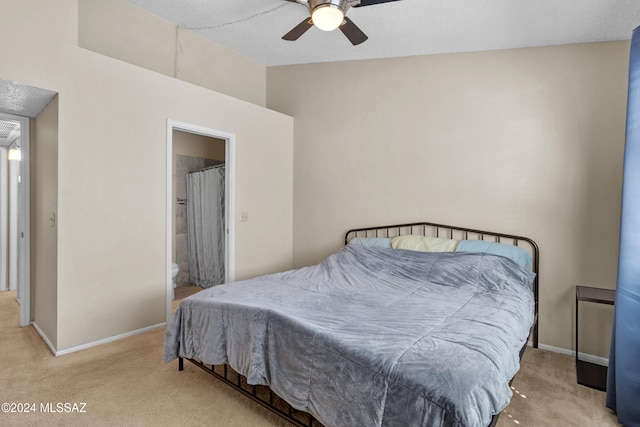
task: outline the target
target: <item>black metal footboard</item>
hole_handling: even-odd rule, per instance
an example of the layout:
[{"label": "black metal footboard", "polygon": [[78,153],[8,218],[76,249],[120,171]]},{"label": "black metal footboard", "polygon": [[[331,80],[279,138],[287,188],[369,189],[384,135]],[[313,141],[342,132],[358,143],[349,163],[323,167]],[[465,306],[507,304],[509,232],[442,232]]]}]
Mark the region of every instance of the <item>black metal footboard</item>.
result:
[{"label": "black metal footboard", "polygon": [[[285,401],[279,397],[267,386],[263,386],[249,385],[244,377],[233,370],[226,365],[207,365],[197,360],[187,358],[191,363],[240,392],[265,408],[273,412],[298,427],[322,427],[324,426],[311,415],[303,411],[296,410]],[[500,414],[496,414],[492,418],[491,422],[488,427],[495,427]],[[184,370],[184,358],[179,357],[179,371]]]},{"label": "black metal footboard", "polygon": [[[303,411],[296,410],[284,400],[278,396],[267,386],[261,386],[251,385],[247,383],[245,378],[226,365],[207,365],[197,360],[187,358],[191,363],[240,392],[262,406],[280,416],[295,425],[301,427],[323,427],[322,424],[311,415]],[[184,359],[179,357],[179,369],[181,372],[184,368]]]}]

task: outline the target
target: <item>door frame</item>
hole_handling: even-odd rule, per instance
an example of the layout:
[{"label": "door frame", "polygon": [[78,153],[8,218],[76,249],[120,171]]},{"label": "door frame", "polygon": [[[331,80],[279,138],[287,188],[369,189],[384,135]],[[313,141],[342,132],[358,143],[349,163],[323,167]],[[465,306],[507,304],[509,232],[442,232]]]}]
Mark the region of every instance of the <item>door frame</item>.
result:
[{"label": "door frame", "polygon": [[8,212],[9,181],[8,147],[0,150],[0,162],[3,166],[0,170],[0,291],[8,291],[10,288],[8,278],[8,249],[9,251],[8,232],[9,228],[8,223],[9,210]]},{"label": "door frame", "polygon": [[226,228],[225,243],[225,283],[235,280],[235,220],[235,163],[236,135],[231,133],[168,119],[167,124],[167,200],[166,259],[166,321],[170,321],[172,314],[172,298],[173,292],[172,271],[173,215],[173,134],[174,130],[225,140],[225,223]]},{"label": "door frame", "polygon": [[17,296],[20,306],[20,311],[19,322],[20,326],[27,326],[31,324],[31,292],[30,269],[30,244],[31,240],[30,225],[30,120],[28,117],[20,116],[4,113],[0,113],[0,119],[16,121],[20,122],[20,136],[19,141],[22,157],[20,161],[18,188],[18,242],[17,249],[18,253],[17,292]]}]

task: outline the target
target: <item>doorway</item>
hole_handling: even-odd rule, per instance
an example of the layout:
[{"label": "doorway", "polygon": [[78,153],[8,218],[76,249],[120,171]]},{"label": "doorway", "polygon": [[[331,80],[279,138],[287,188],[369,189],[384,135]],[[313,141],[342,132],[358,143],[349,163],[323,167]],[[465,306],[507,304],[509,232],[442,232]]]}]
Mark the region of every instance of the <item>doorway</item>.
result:
[{"label": "doorway", "polygon": [[167,322],[171,318],[174,289],[174,264],[178,265],[176,283],[180,286],[190,279],[187,237],[186,214],[189,201],[186,195],[186,180],[188,174],[213,168],[224,168],[224,223],[221,229],[224,241],[224,282],[233,281],[235,276],[235,237],[234,214],[235,200],[234,195],[235,179],[235,135],[194,125],[169,120],[167,126],[167,250]]},{"label": "doorway", "polygon": [[0,223],[2,240],[0,244],[0,291],[16,291],[16,299],[20,306],[20,326],[28,326],[31,322],[30,261],[29,178],[29,118],[0,112],[0,146],[2,150],[0,157]]}]

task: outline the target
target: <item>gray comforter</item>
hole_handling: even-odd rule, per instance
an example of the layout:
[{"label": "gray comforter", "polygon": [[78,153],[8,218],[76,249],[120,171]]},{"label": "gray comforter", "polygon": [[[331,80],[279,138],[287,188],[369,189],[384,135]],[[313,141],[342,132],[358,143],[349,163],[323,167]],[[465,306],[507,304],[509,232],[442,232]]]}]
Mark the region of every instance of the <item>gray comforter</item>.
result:
[{"label": "gray comforter", "polygon": [[326,426],[346,427],[403,426],[484,426],[509,403],[511,395],[509,381],[519,369],[519,351],[526,341],[533,322],[533,296],[531,285],[534,275],[507,258],[483,254],[455,253],[429,253],[349,245],[317,265],[210,288],[183,300],[168,327],[165,339],[164,357],[167,362],[179,357],[196,358],[208,364],[226,364],[247,377],[248,383],[267,385],[295,408],[311,413]]}]

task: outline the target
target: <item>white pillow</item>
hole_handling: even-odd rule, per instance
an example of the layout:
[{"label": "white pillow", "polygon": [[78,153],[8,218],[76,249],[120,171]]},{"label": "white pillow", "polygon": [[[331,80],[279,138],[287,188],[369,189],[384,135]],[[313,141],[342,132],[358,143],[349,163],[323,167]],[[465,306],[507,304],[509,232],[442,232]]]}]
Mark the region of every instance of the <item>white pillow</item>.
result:
[{"label": "white pillow", "polygon": [[397,236],[391,240],[391,246],[395,249],[405,249],[426,252],[450,252],[455,251],[459,242],[456,240],[448,239],[417,235],[404,235],[402,236]]}]

